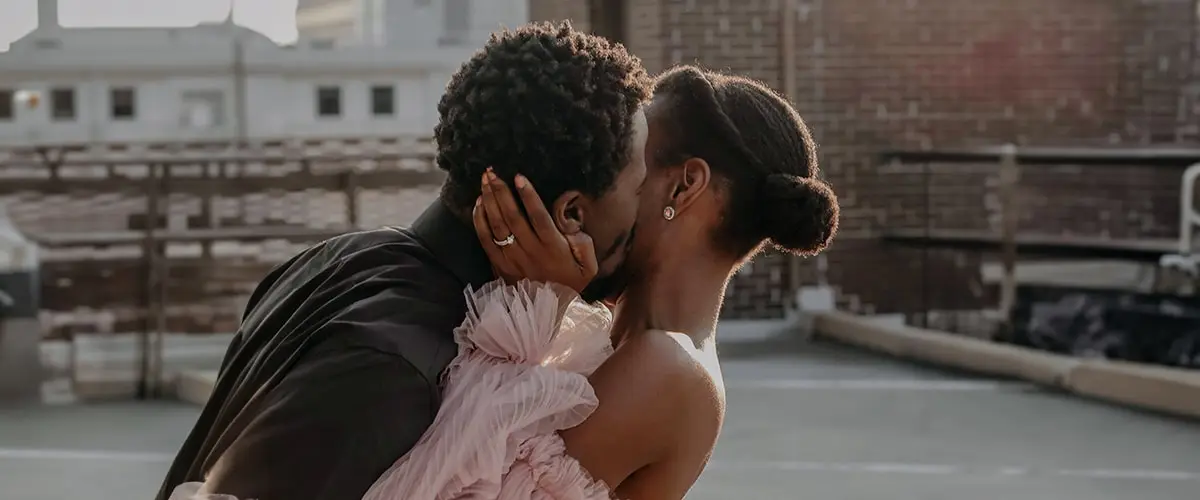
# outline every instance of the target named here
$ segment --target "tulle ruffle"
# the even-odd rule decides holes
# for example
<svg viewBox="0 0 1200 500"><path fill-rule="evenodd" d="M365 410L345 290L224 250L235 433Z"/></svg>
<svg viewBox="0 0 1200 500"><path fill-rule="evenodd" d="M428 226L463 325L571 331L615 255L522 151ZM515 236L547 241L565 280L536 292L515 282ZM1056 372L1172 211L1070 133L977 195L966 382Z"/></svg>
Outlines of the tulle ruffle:
<svg viewBox="0 0 1200 500"><path fill-rule="evenodd" d="M467 315L462 325L453 332L460 352L445 373L443 402L432 426L413 449L389 468L368 491L363 500L447 500L451 499L542 500L574 500L611 499L610 488L590 476L577 461L568 456L558 431L580 425L599 404L587 378L612 352L609 335L612 319L609 309L583 303L575 292L561 285L523 281L512 287L496 280L475 291L466 289ZM176 488L169 500L238 500L232 496L208 494L201 483L187 483Z"/></svg>
<svg viewBox="0 0 1200 500"><path fill-rule="evenodd" d="M466 290L468 313L463 325L454 332L461 351L447 372L443 403L433 425L416 447L383 475L364 498L368 500L519 499L610 499L608 488L593 479L568 455L557 432L577 425L589 416L598 403L587 378L612 352L609 332L612 317L608 309L583 303L573 291L563 286L525 281L509 287L496 280L477 291Z"/></svg>

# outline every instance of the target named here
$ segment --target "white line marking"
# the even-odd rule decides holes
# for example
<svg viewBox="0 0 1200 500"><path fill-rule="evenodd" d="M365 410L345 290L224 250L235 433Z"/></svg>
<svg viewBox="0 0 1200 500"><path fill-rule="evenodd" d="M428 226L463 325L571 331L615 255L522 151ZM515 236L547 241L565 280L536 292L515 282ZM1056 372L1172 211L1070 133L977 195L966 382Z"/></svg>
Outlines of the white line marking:
<svg viewBox="0 0 1200 500"><path fill-rule="evenodd" d="M782 472L831 472L854 473L896 473L926 475L932 474L939 475L954 474L959 472L954 466L927 464L868 463L805 462L801 461L738 461L732 462L714 461L709 464L709 468L737 470L770 470Z"/></svg>
<svg viewBox="0 0 1200 500"><path fill-rule="evenodd" d="M968 467L942 464L877 462L751 461L746 460L728 461L716 460L710 463L708 468L715 470L762 470L780 472L802 472L862 474L913 475L963 475L1017 477L1032 476L1055 476L1069 478L1127 480L1176 481L1200 482L1200 472L1169 470L1123 469L1040 469L1018 466ZM166 453L94 450L0 448L0 459L62 461L99 461L156 464L170 463L174 455Z"/></svg>
<svg viewBox="0 0 1200 500"><path fill-rule="evenodd" d="M1118 469L1041 469L1019 466L994 466L970 467L940 464L870 462L840 462L776 461L723 461L718 460L710 463L708 468L718 470L763 470L781 472L828 472L858 474L942 475L973 475L1014 477L1033 476L1054 476L1072 478L1127 480L1162 480L1200 482L1200 472L1168 470Z"/></svg>
<svg viewBox="0 0 1200 500"><path fill-rule="evenodd" d="M1066 470L1058 471L1059 475L1103 479L1130 479L1153 480L1176 480L1191 481L1200 480L1200 474L1182 471L1131 470L1094 469L1096 470Z"/></svg>
<svg viewBox="0 0 1200 500"><path fill-rule="evenodd" d="M111 451L105 450L83 450L0 448L0 459L35 460L84 461L113 461L124 462L157 463L170 462L175 455L164 453Z"/></svg>
<svg viewBox="0 0 1200 500"><path fill-rule="evenodd" d="M1019 382L976 380L947 381L943 380L851 379L763 379L761 380L735 380L727 381L726 386L731 389L773 389L796 390L864 390L887 391L918 391L985 392L1025 390L1036 386L1032 384Z"/></svg>

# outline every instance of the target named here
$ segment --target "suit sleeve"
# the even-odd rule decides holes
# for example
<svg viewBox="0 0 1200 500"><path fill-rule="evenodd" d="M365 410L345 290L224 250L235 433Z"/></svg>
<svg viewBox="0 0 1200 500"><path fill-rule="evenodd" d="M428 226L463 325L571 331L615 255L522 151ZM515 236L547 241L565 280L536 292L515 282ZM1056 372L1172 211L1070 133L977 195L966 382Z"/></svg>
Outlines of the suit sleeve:
<svg viewBox="0 0 1200 500"><path fill-rule="evenodd" d="M233 495L241 499L274 500L358 500L384 471L412 448L432 422L436 411L436 388L402 357L365 347L358 347L306 357L280 384L266 395L253 419L209 471L207 483L211 492Z"/></svg>
<svg viewBox="0 0 1200 500"><path fill-rule="evenodd" d="M280 280L292 267L298 261L305 255L301 254L290 259L286 262L275 266L255 287L248 299L240 321L245 322L258 306L262 300L275 286ZM219 367L218 374L223 375L228 368L232 358L240 349L243 338L243 334L240 330L235 333L228 347Z"/></svg>

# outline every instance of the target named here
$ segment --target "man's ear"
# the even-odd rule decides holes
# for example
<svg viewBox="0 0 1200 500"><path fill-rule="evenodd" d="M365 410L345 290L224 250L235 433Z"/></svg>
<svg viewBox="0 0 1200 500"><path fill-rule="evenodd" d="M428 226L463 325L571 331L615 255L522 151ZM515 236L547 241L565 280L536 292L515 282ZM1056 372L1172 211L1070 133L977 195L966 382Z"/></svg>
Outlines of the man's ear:
<svg viewBox="0 0 1200 500"><path fill-rule="evenodd" d="M705 160L700 158L690 158L680 165L674 173L670 196L672 205L677 212L683 212L693 203L700 198L701 194L706 190L711 180L711 168Z"/></svg>
<svg viewBox="0 0 1200 500"><path fill-rule="evenodd" d="M566 235L578 234L583 228L586 209L587 199L579 190L568 190L555 199L550 208L552 217L560 232Z"/></svg>

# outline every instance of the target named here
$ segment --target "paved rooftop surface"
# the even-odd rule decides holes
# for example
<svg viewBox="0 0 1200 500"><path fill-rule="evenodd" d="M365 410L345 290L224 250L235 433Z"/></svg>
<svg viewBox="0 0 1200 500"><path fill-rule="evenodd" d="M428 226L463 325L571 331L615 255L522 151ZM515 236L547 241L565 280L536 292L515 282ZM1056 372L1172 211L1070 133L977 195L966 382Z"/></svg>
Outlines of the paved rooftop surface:
<svg viewBox="0 0 1200 500"><path fill-rule="evenodd" d="M836 346L811 344L794 353L778 353L725 361L730 410L715 458L688 499L951 500L1179 500L1200 497L1200 424L1127 410L1009 382L981 379L905 364ZM0 500L132 500L149 498L155 490L170 458L198 413L198 409L178 403L123 403L0 409Z"/></svg>

